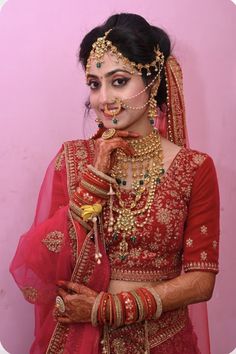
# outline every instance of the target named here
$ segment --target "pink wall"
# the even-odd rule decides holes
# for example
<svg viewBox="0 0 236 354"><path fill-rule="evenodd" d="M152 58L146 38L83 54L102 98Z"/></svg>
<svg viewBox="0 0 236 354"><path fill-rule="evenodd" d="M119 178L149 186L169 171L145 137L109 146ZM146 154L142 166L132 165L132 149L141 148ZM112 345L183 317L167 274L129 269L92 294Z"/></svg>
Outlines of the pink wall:
<svg viewBox="0 0 236 354"><path fill-rule="evenodd" d="M0 117L1 121L0 158L0 199L1 205L0 224L2 229L0 235L0 340L11 354L26 354L33 335L33 314L32 307L24 301L8 273L8 264L14 253L20 234L29 227L33 217L37 194L46 166L64 140L82 137L83 102L86 96L83 73L76 63L75 53L82 36L93 26L99 23L112 13L124 11L139 13L155 24L167 29L175 45L175 51L181 62L184 69L187 115L191 147L210 153L214 159L218 172L221 194L222 221L221 226L221 271L218 277L214 296L209 305L209 316L213 354L228 354L236 345L235 333L236 321L235 291L236 243L234 232L236 177L235 149L236 81L236 6L229 0L150 0L144 1L106 0L84 2L82 7L77 0L57 1L9 0L0 11ZM91 131L93 124L90 120L86 125L86 132Z"/></svg>

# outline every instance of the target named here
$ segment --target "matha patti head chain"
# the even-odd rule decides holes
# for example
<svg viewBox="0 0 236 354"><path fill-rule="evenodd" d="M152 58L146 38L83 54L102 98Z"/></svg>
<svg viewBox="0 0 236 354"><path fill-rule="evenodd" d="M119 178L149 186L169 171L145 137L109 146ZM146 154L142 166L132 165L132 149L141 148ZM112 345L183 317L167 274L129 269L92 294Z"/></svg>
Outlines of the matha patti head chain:
<svg viewBox="0 0 236 354"><path fill-rule="evenodd" d="M112 117L113 117L113 124L117 125L118 121L117 116L121 111L122 108L126 109L135 110L140 110L144 109L149 104L149 119L151 124L154 125L154 121L156 116L157 110L157 103L155 99L160 82L160 74L163 68L164 64L164 55L158 48L154 48L155 58L151 63L142 64L131 61L121 53L115 45L113 45L111 41L107 39L108 34L113 30L111 29L106 32L104 36L97 38L96 42L93 43L91 52L87 61L86 68L86 77L88 77L91 66L92 61L95 60L97 68L101 68L104 61L104 55L109 52L113 56L116 58L117 62L121 61L129 70L132 75L136 73L141 76L144 72L147 77L151 75L152 68L156 74L149 84L142 90L136 94L130 97L124 99L116 98L109 104L116 105L115 109L109 109L108 104L105 104L104 108L104 112ZM140 106L131 106L126 104L125 102L134 98L140 95L149 89L151 87L151 92L150 97L144 105Z"/></svg>

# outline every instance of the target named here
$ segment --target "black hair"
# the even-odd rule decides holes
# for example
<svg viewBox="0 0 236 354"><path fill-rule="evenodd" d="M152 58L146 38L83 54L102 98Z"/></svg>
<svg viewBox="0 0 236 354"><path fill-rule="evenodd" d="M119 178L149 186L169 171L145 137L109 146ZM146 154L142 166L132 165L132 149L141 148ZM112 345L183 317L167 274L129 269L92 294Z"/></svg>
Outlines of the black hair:
<svg viewBox="0 0 236 354"><path fill-rule="evenodd" d="M144 64L147 63L151 63L155 58L154 48L158 47L163 54L164 54L165 60L169 57L171 49L171 44L168 34L162 29L151 25L141 16L136 14L126 13L122 13L113 15L107 19L105 23L92 29L84 38L81 43L78 57L84 69L85 69L93 43L96 42L97 38L104 36L105 32L111 29L113 30L108 34L107 39L111 41L113 45L117 47L120 52L131 61ZM161 76L161 80L156 99L160 108L163 103L166 103L167 95L165 81L165 74L164 69L162 69ZM154 78L156 74L154 70L151 70L151 75L147 77L144 72L142 76L145 83L146 84ZM87 107L90 105L87 102Z"/></svg>

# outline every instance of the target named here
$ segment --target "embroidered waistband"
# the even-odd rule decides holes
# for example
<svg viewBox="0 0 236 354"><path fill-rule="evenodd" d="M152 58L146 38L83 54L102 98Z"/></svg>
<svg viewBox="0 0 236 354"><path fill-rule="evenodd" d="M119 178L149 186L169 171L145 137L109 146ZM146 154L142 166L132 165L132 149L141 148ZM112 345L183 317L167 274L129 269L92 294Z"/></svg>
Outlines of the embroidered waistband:
<svg viewBox="0 0 236 354"><path fill-rule="evenodd" d="M180 275L181 271L181 267L177 267L174 269L165 269L161 271L157 270L152 270L154 271L148 270L131 270L119 269L115 268L111 269L111 279L114 280L137 281L141 281L144 282L146 281L151 282L155 282L164 280L168 280L176 277Z"/></svg>
<svg viewBox="0 0 236 354"><path fill-rule="evenodd" d="M145 322L137 323L116 329L109 328L104 334L103 345L103 351L112 354L139 354L144 353L147 347L146 343L147 339L149 348L154 348L170 338L183 329L187 322L188 318L188 312L187 308L183 308L177 310L166 312L157 320L146 321L146 330L145 327Z"/></svg>

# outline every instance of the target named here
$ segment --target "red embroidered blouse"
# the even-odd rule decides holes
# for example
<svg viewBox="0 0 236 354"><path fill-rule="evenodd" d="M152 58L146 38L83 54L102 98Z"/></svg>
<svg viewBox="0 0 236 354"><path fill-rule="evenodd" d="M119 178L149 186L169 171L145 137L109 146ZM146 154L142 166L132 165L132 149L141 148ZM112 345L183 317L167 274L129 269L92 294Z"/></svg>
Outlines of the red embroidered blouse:
<svg viewBox="0 0 236 354"><path fill-rule="evenodd" d="M216 174L212 159L207 155L193 150L182 148L179 152L159 184L156 188L155 197L150 217L143 229L139 229L126 239L129 245L129 252L125 259L120 258L119 247L122 237L119 233L108 234L107 223L109 212L109 206L104 210L105 223L104 228L106 244L111 266L111 279L135 281L160 281L178 276L183 266L184 272L196 270L208 271L218 273L219 212L219 195ZM131 192L123 191L122 196L128 208L134 198ZM147 192L144 192L137 208L142 208L145 204ZM142 222L146 215L142 215L138 221ZM115 206L117 206L117 200L114 200Z"/></svg>

